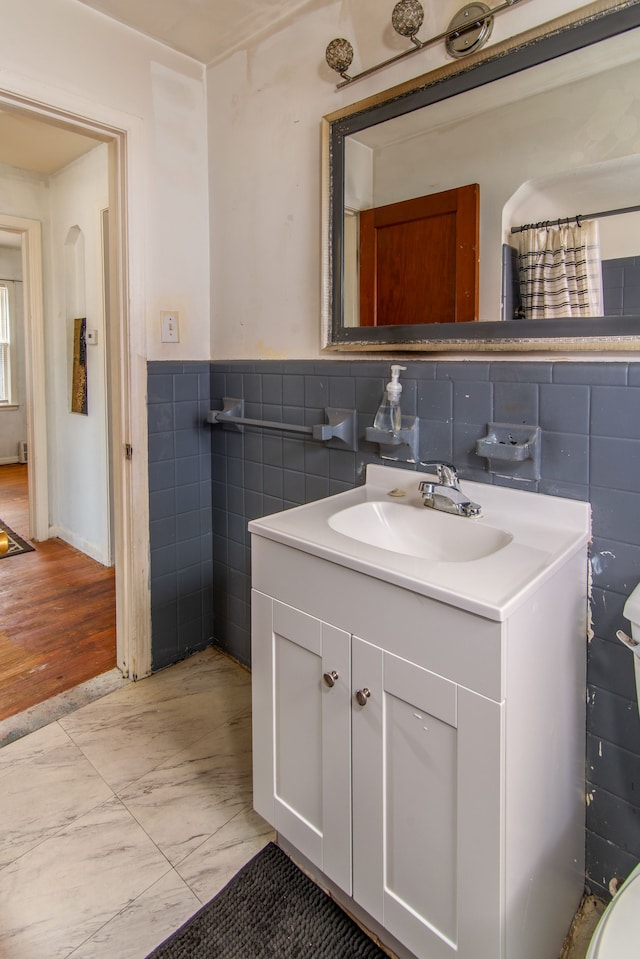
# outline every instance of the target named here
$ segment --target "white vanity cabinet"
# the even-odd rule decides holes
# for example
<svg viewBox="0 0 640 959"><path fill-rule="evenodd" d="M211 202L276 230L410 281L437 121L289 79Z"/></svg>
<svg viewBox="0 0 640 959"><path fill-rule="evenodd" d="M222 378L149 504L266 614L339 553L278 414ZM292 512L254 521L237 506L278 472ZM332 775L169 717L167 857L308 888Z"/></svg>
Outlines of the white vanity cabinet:
<svg viewBox="0 0 640 959"><path fill-rule="evenodd" d="M346 893L351 893L351 798L350 689L350 635L254 590L252 597L254 660L252 664L254 747L254 806L272 825ZM335 685L331 688L325 684L323 674Z"/></svg>
<svg viewBox="0 0 640 959"><path fill-rule="evenodd" d="M584 570L584 556L569 563L506 623L491 621L253 535L252 657L255 808L303 858L346 894L345 907L355 904L374 920L371 926L396 949L398 942L419 959L556 959L583 887L584 806L581 790L584 726L584 643L577 640L585 614L575 600Z"/></svg>
<svg viewBox="0 0 640 959"><path fill-rule="evenodd" d="M563 502L512 491L483 491L487 518L494 521L492 497L517 500L518 512L504 511L504 528L516 530L502 566L496 557L459 565L462 587L449 603L442 598L456 571L428 560L411 562L349 546L347 538L330 533L331 499L252 522L252 644L254 807L276 829L281 843L347 908L402 959L557 959L584 887L584 793L587 505L567 503L568 524L562 522ZM399 471L376 468L380 486L334 497L340 506L397 493Z"/></svg>
<svg viewBox="0 0 640 959"><path fill-rule="evenodd" d="M354 637L352 648L353 681L357 690L367 689L370 694L362 707L352 696L353 868L353 899L417 956L450 957L457 955L500 956L500 937L497 925L485 926L485 910L499 906L494 893L478 896L478 878L500 848L499 822L500 788L501 706L425 669Z"/></svg>
<svg viewBox="0 0 640 959"><path fill-rule="evenodd" d="M312 863L418 956L452 956L466 938L471 956L479 940L477 919L490 907L490 896L478 896L477 878L501 844L496 813L500 804L501 706L435 674L263 594L253 592L255 641L272 659L260 676L270 675L272 683L262 684L254 668L256 740L272 735L270 748L256 752L255 808ZM500 954L495 926L484 938L487 956ZM470 922L459 923L459 909Z"/></svg>

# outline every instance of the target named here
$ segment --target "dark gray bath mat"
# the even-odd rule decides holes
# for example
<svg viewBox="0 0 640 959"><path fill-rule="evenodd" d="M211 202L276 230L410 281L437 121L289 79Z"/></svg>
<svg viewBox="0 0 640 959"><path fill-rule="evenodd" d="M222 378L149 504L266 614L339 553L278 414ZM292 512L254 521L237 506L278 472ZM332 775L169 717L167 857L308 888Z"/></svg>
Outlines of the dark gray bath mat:
<svg viewBox="0 0 640 959"><path fill-rule="evenodd" d="M154 951L146 959L388 959L385 953L311 880L274 844L270 843L245 866L216 897Z"/></svg>

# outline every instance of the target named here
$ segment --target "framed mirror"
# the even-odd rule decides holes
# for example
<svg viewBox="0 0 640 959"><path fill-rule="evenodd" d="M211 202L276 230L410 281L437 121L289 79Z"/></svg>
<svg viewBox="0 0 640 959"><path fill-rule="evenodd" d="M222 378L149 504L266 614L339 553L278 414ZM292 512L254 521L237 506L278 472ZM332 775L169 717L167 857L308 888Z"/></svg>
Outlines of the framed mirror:
<svg viewBox="0 0 640 959"><path fill-rule="evenodd" d="M600 0L573 13L323 118L323 347L332 350L377 351L548 350L640 350L640 1ZM580 231L587 222L597 222L599 296L583 316L548 307L530 312L522 273L527 252L523 228L530 225L546 234L563 222ZM477 223L458 234L459 214L446 213L453 224L448 240L428 226L400 235L398 224L408 208L442 207L441 200L473 187L477 192ZM474 263L460 266L457 254L443 255L447 242L454 251L472 243ZM437 278L437 290L419 282L423 273ZM423 245L422 232L432 237L432 246ZM407 274L404 260L411 260L413 273ZM440 296L440 286L452 291Z"/></svg>

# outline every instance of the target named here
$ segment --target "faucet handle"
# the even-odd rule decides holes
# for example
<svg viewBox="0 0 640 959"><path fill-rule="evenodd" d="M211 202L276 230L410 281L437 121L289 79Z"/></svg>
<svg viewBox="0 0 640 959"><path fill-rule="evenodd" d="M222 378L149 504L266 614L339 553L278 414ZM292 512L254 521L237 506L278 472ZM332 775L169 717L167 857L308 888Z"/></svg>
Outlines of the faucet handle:
<svg viewBox="0 0 640 959"><path fill-rule="evenodd" d="M420 463L419 465L432 472L437 474L439 483L443 486L454 488L458 488L458 476L457 471L454 465L446 462L436 461L437 462Z"/></svg>

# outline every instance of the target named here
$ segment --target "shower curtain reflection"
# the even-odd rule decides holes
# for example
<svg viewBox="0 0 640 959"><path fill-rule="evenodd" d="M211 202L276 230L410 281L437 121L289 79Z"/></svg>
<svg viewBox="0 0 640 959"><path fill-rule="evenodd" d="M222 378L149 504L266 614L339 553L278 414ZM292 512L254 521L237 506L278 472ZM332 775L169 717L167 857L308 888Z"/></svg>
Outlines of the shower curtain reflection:
<svg viewBox="0 0 640 959"><path fill-rule="evenodd" d="M566 317L603 316L602 279L598 223L594 221L583 222L578 219L575 223L558 225L536 224L518 234L518 267L522 307L525 319L540 319Z"/></svg>

